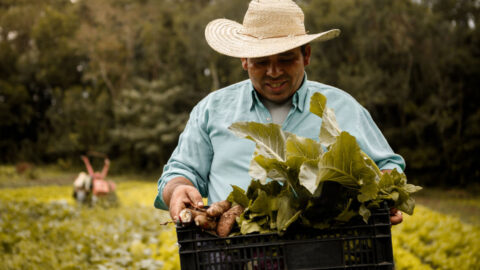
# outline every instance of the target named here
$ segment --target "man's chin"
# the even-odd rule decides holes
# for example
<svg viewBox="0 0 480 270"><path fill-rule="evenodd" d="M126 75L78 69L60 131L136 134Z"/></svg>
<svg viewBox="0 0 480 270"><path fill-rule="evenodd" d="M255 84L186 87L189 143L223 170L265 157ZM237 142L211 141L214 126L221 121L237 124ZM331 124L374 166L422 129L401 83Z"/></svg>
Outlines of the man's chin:
<svg viewBox="0 0 480 270"><path fill-rule="evenodd" d="M267 97L268 100L275 103L279 103L278 104L286 102L290 97L290 96L283 94L279 94L277 95L271 95Z"/></svg>

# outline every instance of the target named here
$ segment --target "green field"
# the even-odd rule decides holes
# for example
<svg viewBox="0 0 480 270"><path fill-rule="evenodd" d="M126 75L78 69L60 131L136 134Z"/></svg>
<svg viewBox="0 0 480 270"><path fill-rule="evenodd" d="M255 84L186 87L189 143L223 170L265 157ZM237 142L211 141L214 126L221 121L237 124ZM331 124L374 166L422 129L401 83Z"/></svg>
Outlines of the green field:
<svg viewBox="0 0 480 270"><path fill-rule="evenodd" d="M113 208L89 208L76 205L71 197L72 189L71 184L73 173L57 174L49 170L38 172L38 179L32 180L27 177L15 175L10 168L1 166L0 180L0 269L179 269L179 260L174 229L172 225L162 225L169 220L166 212L154 209L152 205L156 190L156 178L118 176L111 177L117 184L120 206ZM405 222L392 228L395 261L398 269L480 269L480 228L477 214L480 208L480 198L468 195L458 196L459 192L434 191L420 193L414 216L405 216Z"/></svg>

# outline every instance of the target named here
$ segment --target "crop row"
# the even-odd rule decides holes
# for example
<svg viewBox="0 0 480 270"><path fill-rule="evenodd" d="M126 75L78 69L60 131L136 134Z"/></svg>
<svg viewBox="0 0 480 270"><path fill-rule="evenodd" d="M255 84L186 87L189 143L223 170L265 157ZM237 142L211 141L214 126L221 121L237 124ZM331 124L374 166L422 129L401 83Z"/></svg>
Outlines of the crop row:
<svg viewBox="0 0 480 270"><path fill-rule="evenodd" d="M432 269L480 269L480 227L462 223L459 219L436 212L422 206L417 206L413 216L406 216L405 220L402 224L393 227L392 231L395 256L398 269L429 269L428 266Z"/></svg>
<svg viewBox="0 0 480 270"><path fill-rule="evenodd" d="M161 224L166 220L166 212L153 209L151 205L155 194L155 184L138 182L120 184L118 190L121 206L112 208L89 208L75 205L71 197L71 187L44 187L9 189L0 189L0 265L0 269L139 269L178 269L179 262L175 231L171 225L166 226Z"/></svg>
<svg viewBox="0 0 480 270"><path fill-rule="evenodd" d="M9 189L0 189L0 265L0 269L165 269L179 269L179 260L175 231L172 225L162 225L168 218L167 212L153 209L152 202L156 192L155 183L137 182L119 183L117 192L120 199L120 206L112 208L88 208L75 205L71 197L71 187L65 186L36 187ZM458 219L438 213L418 205L413 216L406 216L403 223L392 228L394 255L397 269L480 269L480 228L460 222Z"/></svg>

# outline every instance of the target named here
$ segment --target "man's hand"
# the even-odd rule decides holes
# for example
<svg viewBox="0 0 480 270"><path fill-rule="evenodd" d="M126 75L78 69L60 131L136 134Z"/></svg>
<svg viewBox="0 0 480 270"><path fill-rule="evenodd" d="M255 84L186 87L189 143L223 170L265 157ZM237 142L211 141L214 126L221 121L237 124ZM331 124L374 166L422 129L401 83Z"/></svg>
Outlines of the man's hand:
<svg viewBox="0 0 480 270"><path fill-rule="evenodd" d="M403 220L402 212L395 208L391 208L390 211L390 221L392 225L396 225L401 223ZM381 170L382 173L389 173L393 170L389 169L384 169L386 170Z"/></svg>
<svg viewBox="0 0 480 270"><path fill-rule="evenodd" d="M170 215L176 224L179 220L178 216L181 211L189 206L194 206L192 207L197 208L203 207L203 202L201 194L199 192L189 180L183 177L178 177L169 181L166 185L163 192L163 198L169 209Z"/></svg>
<svg viewBox="0 0 480 270"><path fill-rule="evenodd" d="M399 210L395 208L391 208L390 211L390 221L392 225L396 225L401 223L403 220L402 212Z"/></svg>

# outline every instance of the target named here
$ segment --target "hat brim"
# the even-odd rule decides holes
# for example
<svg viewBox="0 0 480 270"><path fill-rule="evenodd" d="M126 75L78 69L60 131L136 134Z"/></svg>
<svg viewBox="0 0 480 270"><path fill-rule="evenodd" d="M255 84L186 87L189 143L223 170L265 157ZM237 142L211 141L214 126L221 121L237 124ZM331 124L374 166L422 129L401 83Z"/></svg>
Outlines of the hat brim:
<svg viewBox="0 0 480 270"><path fill-rule="evenodd" d="M247 35L241 33L243 26L235 21L224 19L216 19L208 24L205 30L205 35L208 45L219 53L238 58L252 58L263 57L278 54L296 48L313 41L326 41L337 37L340 33L340 29L334 29L316 34L308 34L284 37L266 38L262 39Z"/></svg>

